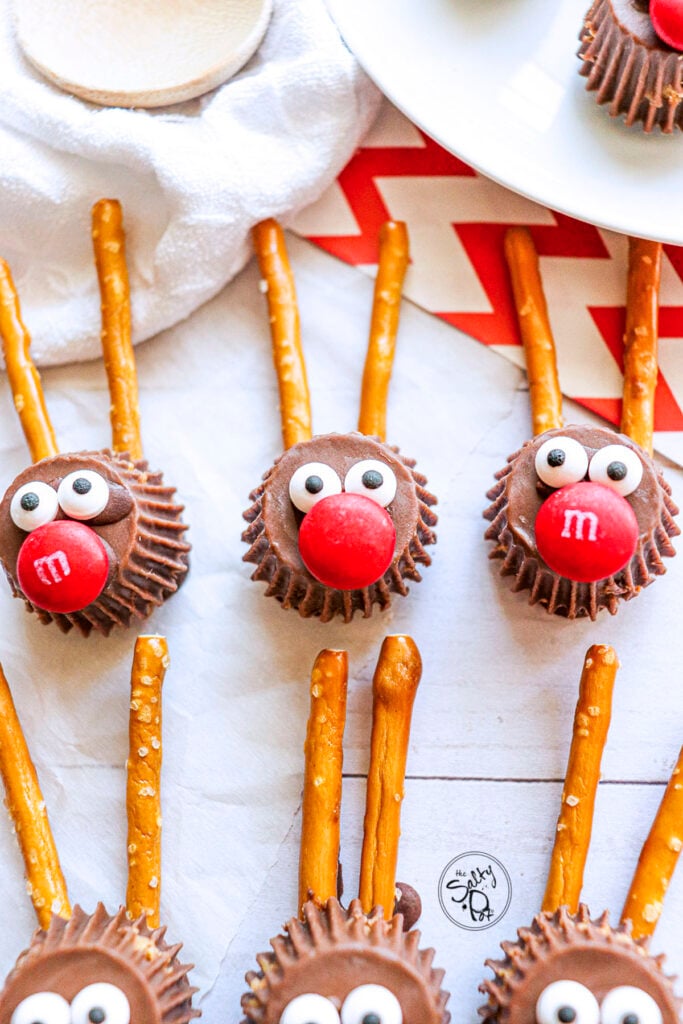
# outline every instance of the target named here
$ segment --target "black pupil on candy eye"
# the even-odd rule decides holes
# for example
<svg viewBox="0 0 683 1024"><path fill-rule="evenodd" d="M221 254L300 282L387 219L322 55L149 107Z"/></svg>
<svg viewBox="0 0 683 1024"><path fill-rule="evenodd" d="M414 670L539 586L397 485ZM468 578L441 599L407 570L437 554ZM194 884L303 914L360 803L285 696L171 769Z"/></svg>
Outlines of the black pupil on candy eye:
<svg viewBox="0 0 683 1024"><path fill-rule="evenodd" d="M106 1014L104 1010L98 1006L89 1011L88 1020L93 1024L103 1024L106 1020Z"/></svg>
<svg viewBox="0 0 683 1024"><path fill-rule="evenodd" d="M639 1016L635 1013L630 1012L625 1015L622 1019L621 1024L639 1024L640 1020Z"/></svg>
<svg viewBox="0 0 683 1024"><path fill-rule="evenodd" d="M627 476L627 467L622 461L614 461L609 464L606 471L609 478L614 481L621 481Z"/></svg>
<svg viewBox="0 0 683 1024"><path fill-rule="evenodd" d="M363 1017L361 1024L382 1024L380 1016L374 1012L370 1012Z"/></svg>
<svg viewBox="0 0 683 1024"><path fill-rule="evenodd" d="M563 465L566 460L566 454L564 450L557 448L559 449L552 449L547 456L547 462L550 467L558 467Z"/></svg>
<svg viewBox="0 0 683 1024"><path fill-rule="evenodd" d="M38 495L33 492L27 492L20 500L20 505L23 510L28 512L33 511L38 508L40 501Z"/></svg>
<svg viewBox="0 0 683 1024"><path fill-rule="evenodd" d="M72 487L75 492L80 495L88 494L92 487L92 483L85 478L77 478L73 483Z"/></svg>
<svg viewBox="0 0 683 1024"><path fill-rule="evenodd" d="M312 494L317 494L323 489L324 483L320 476L312 475L305 480L305 489Z"/></svg>
<svg viewBox="0 0 683 1024"><path fill-rule="evenodd" d="M365 487L369 489L376 489L382 486L384 480L381 472L377 470L366 470L362 476L362 482ZM370 1020L368 1024L374 1024L374 1021ZM363 1018L363 1024L366 1022L366 1018ZM379 1017L375 1019L379 1022ZM371 1017L374 1015L368 1015Z"/></svg>
<svg viewBox="0 0 683 1024"><path fill-rule="evenodd" d="M575 1021L577 1014L575 1009L570 1006L562 1006L558 1012L558 1020L564 1024L571 1024L571 1022Z"/></svg>

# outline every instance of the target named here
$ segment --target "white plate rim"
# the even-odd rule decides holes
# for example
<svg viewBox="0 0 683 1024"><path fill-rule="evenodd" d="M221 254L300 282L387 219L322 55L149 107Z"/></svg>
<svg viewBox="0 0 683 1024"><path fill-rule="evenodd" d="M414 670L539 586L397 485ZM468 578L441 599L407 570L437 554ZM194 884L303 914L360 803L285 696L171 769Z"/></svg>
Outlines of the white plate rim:
<svg viewBox="0 0 683 1024"><path fill-rule="evenodd" d="M683 215L678 220L668 214L648 219L651 207L641 205L650 183L644 181L635 191L625 180L615 182L614 201L606 209L600 206L605 197L604 189L596 195L592 187L596 182L584 174L588 188L571 193L573 200L562 193L562 180L548 184L541 178L532 178L484 157L482 151L454 139L439 115L414 99L405 83L382 55L391 49L391 41L374 39L364 9L365 0L323 0L346 44L369 76L397 109L440 146L469 165L478 173L517 193L558 213L616 232L649 238L673 245L683 245ZM628 129L597 105L592 94L586 92L577 70L576 79L585 107L585 131L623 132L624 145L640 147L650 157L656 145L675 145L680 156L680 190L683 195L683 131L671 136L646 136L639 128ZM589 0L557 0L578 10L577 34ZM420 41L411 36L412 58L426 60L428 55L420 55ZM391 0L373 0L373 8L389 11L392 6ZM420 11L429 17L430 1L420 0ZM462 4L464 0L452 0L453 4ZM393 20L400 27L399 17Z"/></svg>

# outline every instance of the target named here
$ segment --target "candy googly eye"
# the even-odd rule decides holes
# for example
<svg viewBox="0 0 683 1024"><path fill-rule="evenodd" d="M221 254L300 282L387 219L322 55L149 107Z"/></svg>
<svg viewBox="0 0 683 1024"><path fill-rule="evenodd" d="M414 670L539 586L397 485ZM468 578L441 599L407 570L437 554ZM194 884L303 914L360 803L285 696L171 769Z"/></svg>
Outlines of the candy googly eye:
<svg viewBox="0 0 683 1024"><path fill-rule="evenodd" d="M30 532L45 524L54 520L58 514L59 508L57 492L49 485L40 481L32 481L21 486L15 493L10 504L10 515L15 525L22 531Z"/></svg>
<svg viewBox="0 0 683 1024"><path fill-rule="evenodd" d="M377 502L380 506L385 507L389 505L395 496L397 488L397 481L393 470L385 463L378 460L364 460L355 464L348 470L344 483L344 490L351 493L362 494Z"/></svg>
<svg viewBox="0 0 683 1024"><path fill-rule="evenodd" d="M592 458L588 470L589 476L592 481L603 484L611 488L621 495L626 496L636 490L641 481L643 473L643 463L635 451L624 445L615 444L605 446L597 451Z"/></svg>
<svg viewBox="0 0 683 1024"><path fill-rule="evenodd" d="M81 990L71 1002L71 1024L130 1024L130 1006L127 998L123 991L113 984L103 982L92 984Z"/></svg>
<svg viewBox="0 0 683 1024"><path fill-rule="evenodd" d="M306 514L316 504L325 497L341 493L342 489L341 481L338 475L332 467L324 463L312 462L301 466L295 471L290 480L289 487L290 499L297 509Z"/></svg>
<svg viewBox="0 0 683 1024"><path fill-rule="evenodd" d="M578 982L571 980L560 980L547 986L541 994L536 1004L536 1024L600 1024L600 1008L596 998L590 990Z"/></svg>
<svg viewBox="0 0 683 1024"><path fill-rule="evenodd" d="M109 487L105 479L99 474L90 470L79 470L68 474L60 483L57 493L59 504L66 515L73 519L80 520L86 520L94 518L102 512L108 503L110 495Z"/></svg>
<svg viewBox="0 0 683 1024"><path fill-rule="evenodd" d="M375 1024L402 1024L403 1018L400 1004L396 996L389 989L377 984L365 984L351 991L343 1003L341 1013L341 1024L365 1024L366 1020Z"/></svg>
<svg viewBox="0 0 683 1024"><path fill-rule="evenodd" d="M296 997L287 1004L280 1018L279 1024L339 1024L340 1020L338 1011L330 1000L318 994L312 993L306 993Z"/></svg>
<svg viewBox="0 0 683 1024"><path fill-rule="evenodd" d="M535 463L536 473L543 482L553 488L558 488L584 480L588 467L588 457L584 448L578 441L572 438L563 436L558 436L547 440L540 446L536 454Z"/></svg>
<svg viewBox="0 0 683 1024"><path fill-rule="evenodd" d="M663 1018L662 1012L653 997L639 988L632 986L620 986L610 991L603 1000L601 1006L601 1018L602 1024L662 1024Z"/></svg>
<svg viewBox="0 0 683 1024"><path fill-rule="evenodd" d="M71 1012L69 1004L62 996L53 992L37 992L24 999L15 1009L10 1019L10 1024L71 1024Z"/></svg>

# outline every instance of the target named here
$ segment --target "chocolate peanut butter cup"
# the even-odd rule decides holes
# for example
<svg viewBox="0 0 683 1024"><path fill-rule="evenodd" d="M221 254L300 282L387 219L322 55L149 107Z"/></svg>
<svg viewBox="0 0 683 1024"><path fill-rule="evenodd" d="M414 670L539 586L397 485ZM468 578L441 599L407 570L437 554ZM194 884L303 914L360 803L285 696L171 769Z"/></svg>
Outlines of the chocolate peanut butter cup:
<svg viewBox="0 0 683 1024"><path fill-rule="evenodd" d="M657 35L649 10L650 4L644 0L595 0L585 17L581 31L578 55L582 61L579 73L587 78L586 89L594 91L597 103L606 105L611 117L623 116L626 125L639 124L648 133L657 128L667 134L683 127L683 52L669 45Z"/></svg>
<svg viewBox="0 0 683 1024"><path fill-rule="evenodd" d="M505 246L527 365L534 437L508 458L507 465L496 474L497 484L486 493L491 503L482 513L490 523L484 537L495 544L489 557L502 560L501 575L514 577L514 591L529 590L529 603L568 618L596 617L602 608L616 614L620 601L632 599L667 570L662 559L676 555L670 539L681 532L674 519L678 512L669 486L652 459L655 390L657 378L657 300L662 246L636 239L630 239L621 434L598 426L564 426L555 348L533 240L527 229L511 229L506 236Z"/></svg>
<svg viewBox="0 0 683 1024"><path fill-rule="evenodd" d="M328 1019L314 1015L332 1003L351 1011L351 1000L358 1012L354 1018L360 1021L374 1013L380 1021L399 1004L403 1021L419 1021L423 1024L445 1024L451 1017L445 1010L445 995L440 988L444 973L432 967L434 950L419 948L420 931L404 931L401 914L386 921L380 909L365 915L359 900L353 900L345 910L335 898L329 898L322 907L311 901L303 906L303 920L295 918L286 923L284 934L272 941L273 950L258 956L261 970L246 975L252 991L243 997L242 1006L247 1024L279 1024L283 1021ZM299 1009L310 1016L298 1016Z"/></svg>
<svg viewBox="0 0 683 1024"><path fill-rule="evenodd" d="M583 903L573 915L564 906L553 914L536 915L529 928L519 928L517 941L502 943L504 958L486 961L495 977L483 983L481 990L488 996L488 1002L480 1011L484 1024L528 1024L533 1021L554 1022L569 1020L572 1009L580 1021L580 1011L585 1007L611 1005L620 1011L607 1019L622 1022L632 1013L638 1021L655 1021L659 1024L679 1024L682 1004L674 991L672 978L663 972L664 957L650 955L647 940L634 941L629 924L611 925L607 911L594 920ZM642 1016L643 1006L649 1012ZM660 1012L653 1016L654 1007Z"/></svg>
<svg viewBox="0 0 683 1024"><path fill-rule="evenodd" d="M502 560L501 575L514 577L513 590L529 590L529 603L544 606L548 612L572 618L588 616L594 620L603 607L615 615L621 600L630 600L666 570L662 559L676 554L670 538L680 532L673 517L679 512L671 497L671 489L651 457L627 437L600 426L565 426L539 435L509 457L507 466L497 474L498 483L486 493L492 503L483 514L491 523L484 536L495 544L490 557ZM610 498L604 512L590 492L588 503L581 500L581 489L574 487L574 496L560 514L554 535L578 548L603 547L610 554L622 528L617 516L626 504L635 516L636 543L625 564L599 579L581 580L559 572L540 555L537 533L537 520L547 500L580 481L594 479L605 457L604 481L610 465L632 459L633 479L639 478L636 486L625 494L627 473L622 478L622 493ZM584 452L575 479L557 488L543 481L536 466L553 453L565 463L579 448ZM554 467L540 470L549 479ZM546 557L552 562L552 542ZM579 561L573 552L573 566ZM595 554L590 552L592 566Z"/></svg>
<svg viewBox="0 0 683 1024"><path fill-rule="evenodd" d="M430 564L431 558L424 548L434 542L435 517L431 509L436 500L425 488L426 479L414 470L415 463L381 441L357 433L321 435L288 449L267 473L262 484L250 495L253 505L243 515L251 525L242 535L251 547L243 558L258 565L251 579L267 581L267 595L276 597L285 608L295 608L302 617L318 616L324 623L338 615L348 622L357 610L369 618L375 603L382 610L391 603L391 594L408 594L407 582L421 580L418 566ZM390 520L389 540L391 561L379 578L360 586L341 587L321 581L306 565L300 549L300 531L306 515L291 498L291 481L303 476L307 479L327 470L335 488L345 485L345 491L337 491L341 514L349 501L340 495L358 493L350 490L354 477L360 477L357 486L364 487L359 468L382 477L382 487L391 486L394 494L387 506L378 505L383 522ZM347 548L362 561L365 550L357 508L356 532ZM333 547L334 541L320 529L315 543L323 547ZM365 501L376 501L377 489L364 488L369 494ZM375 528L374 516L366 526L369 533ZM375 548L371 545L369 558L373 557ZM339 578L341 568L337 568L335 579Z"/></svg>
<svg viewBox="0 0 683 1024"><path fill-rule="evenodd" d="M0 559L15 597L21 597L42 623L54 621L64 633L74 627L85 636L93 629L107 635L114 626L128 627L133 621L145 619L177 589L187 570L189 549L183 538L186 527L181 520L182 506L175 501L175 488L165 485L161 473L150 471L146 460L133 461L125 454L105 450L55 455L27 468L12 482L0 504ZM44 516L55 515L36 527L30 519Z"/></svg>
<svg viewBox="0 0 683 1024"><path fill-rule="evenodd" d="M179 945L168 945L164 937L166 928L149 929L143 917L130 921L123 907L111 916L100 903L92 915L75 906L69 921L55 915L46 929L36 932L29 947L23 952L6 980L0 996L0 1024L14 1024L15 1019L43 1021L123 1022L153 1024L187 1024L199 1015L192 1007L193 991L187 978L190 968L178 959Z"/></svg>
<svg viewBox="0 0 683 1024"><path fill-rule="evenodd" d="M34 464L18 475L6 491L0 506L0 560L13 591L44 624L54 621L64 633L74 627L86 637L94 630L107 636L113 627L144 619L178 589L188 570L188 546L174 488L164 484L161 472L150 471L142 453L135 364L130 332L129 295L120 204L103 199L93 209L93 239L102 299L102 341L110 393L113 450L60 454L44 401L40 380L29 354L30 338L22 322L18 298L8 266L0 259L0 336L13 395Z"/></svg>

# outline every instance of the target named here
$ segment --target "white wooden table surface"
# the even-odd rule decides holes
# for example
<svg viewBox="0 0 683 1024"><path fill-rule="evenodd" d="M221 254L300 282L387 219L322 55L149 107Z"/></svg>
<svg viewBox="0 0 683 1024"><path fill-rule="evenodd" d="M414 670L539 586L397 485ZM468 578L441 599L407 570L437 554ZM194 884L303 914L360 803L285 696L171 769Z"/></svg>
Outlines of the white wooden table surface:
<svg viewBox="0 0 683 1024"><path fill-rule="evenodd" d="M613 618L569 623L527 606L525 595L512 595L489 559L481 513L492 474L530 431L525 378L514 366L406 302L389 408L389 440L417 458L439 500L439 542L423 582L385 614L349 625L306 622L263 597L263 586L250 581L239 538L249 491L281 448L265 309L253 263L226 290L184 324L137 349L147 457L177 486L185 502L194 550L191 575L182 590L142 629L167 633L173 661L165 686L163 919L195 965L206 1024L238 1021L244 973L295 908L300 793L309 675L314 656L324 646L349 648L351 680L346 749L342 849L347 897L355 894L363 811L372 671L381 640L389 632L411 632L423 651L424 675L415 710L404 810L399 876L422 891L423 935L445 969L454 1020L475 1022L484 959L537 912L544 886L583 655L590 643L613 643L622 659L584 892L594 911L609 907L618 916L642 842L683 739L683 689L679 664L683 562ZM84 640L40 625L0 589L0 652L40 774L73 900L90 909L98 898L115 907L125 894L124 764L127 740L127 690L134 631ZM316 432L354 428L372 285L364 275L290 236L298 284ZM465 931L445 917L436 895L441 871L455 856L478 850L503 862L512 882L512 901L505 918L487 930ZM63 450L107 444L107 396L100 362L44 372L47 399ZM1 971L8 971L35 924L12 831L0 822ZM24 444L4 380L0 389L0 477L4 487L27 462ZM668 951L670 969L682 972L683 869L670 888L654 947ZM679 501L683 498L681 470L668 473ZM567 408L567 420L585 415Z"/></svg>

